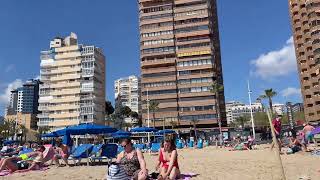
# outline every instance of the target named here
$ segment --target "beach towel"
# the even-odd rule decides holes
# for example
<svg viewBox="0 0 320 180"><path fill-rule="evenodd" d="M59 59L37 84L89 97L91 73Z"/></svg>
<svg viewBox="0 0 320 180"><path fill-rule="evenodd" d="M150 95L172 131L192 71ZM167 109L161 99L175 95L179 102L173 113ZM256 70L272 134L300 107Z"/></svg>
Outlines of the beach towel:
<svg viewBox="0 0 320 180"><path fill-rule="evenodd" d="M199 174L191 173L183 173L182 175L181 173L179 180L189 180L193 177L195 177ZM156 180L156 178L152 177L154 178L150 178L150 180ZM154 173L157 174L158 176L158 173Z"/></svg>
<svg viewBox="0 0 320 180"><path fill-rule="evenodd" d="M6 176L10 174L10 171L8 170L4 170L0 172L0 176Z"/></svg>

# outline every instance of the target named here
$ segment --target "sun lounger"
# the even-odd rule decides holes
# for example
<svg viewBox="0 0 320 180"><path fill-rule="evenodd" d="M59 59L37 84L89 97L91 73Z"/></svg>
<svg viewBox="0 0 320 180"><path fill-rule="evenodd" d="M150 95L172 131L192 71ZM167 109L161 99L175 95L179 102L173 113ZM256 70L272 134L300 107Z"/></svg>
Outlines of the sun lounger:
<svg viewBox="0 0 320 180"><path fill-rule="evenodd" d="M150 151L151 153L155 153L159 152L161 144L160 146L160 143L152 143Z"/></svg>
<svg viewBox="0 0 320 180"><path fill-rule="evenodd" d="M79 146L78 146L71 155L70 154L69 160L73 160L75 164L81 163L80 162L82 158L88 158L93 148L93 145L91 144L83 144ZM76 163L76 159L78 162Z"/></svg>
<svg viewBox="0 0 320 180"><path fill-rule="evenodd" d="M120 145L118 145L118 149L117 150L118 154L122 152L123 150L124 152L124 148Z"/></svg>
<svg viewBox="0 0 320 180"><path fill-rule="evenodd" d="M96 154L94 156L92 151L92 156L88 159L90 159L90 162L94 163L97 159L100 162L102 162L102 160L112 160L112 159L117 157L118 151L118 146L115 144L107 144L103 145L100 146L98 145L96 147L97 150L100 147L100 148Z"/></svg>
<svg viewBox="0 0 320 180"><path fill-rule="evenodd" d="M142 151L145 151L146 149L146 145L144 144L134 144L133 147Z"/></svg>

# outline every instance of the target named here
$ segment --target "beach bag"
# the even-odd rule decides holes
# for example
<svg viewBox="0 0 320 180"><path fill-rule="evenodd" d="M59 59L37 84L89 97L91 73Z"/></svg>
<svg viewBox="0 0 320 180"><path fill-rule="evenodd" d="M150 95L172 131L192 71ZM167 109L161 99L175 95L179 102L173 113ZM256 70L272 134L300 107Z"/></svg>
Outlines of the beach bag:
<svg viewBox="0 0 320 180"><path fill-rule="evenodd" d="M109 165L108 163L108 168L106 178L108 180L130 180L130 177L126 174L124 170L119 164L115 163L110 163Z"/></svg>

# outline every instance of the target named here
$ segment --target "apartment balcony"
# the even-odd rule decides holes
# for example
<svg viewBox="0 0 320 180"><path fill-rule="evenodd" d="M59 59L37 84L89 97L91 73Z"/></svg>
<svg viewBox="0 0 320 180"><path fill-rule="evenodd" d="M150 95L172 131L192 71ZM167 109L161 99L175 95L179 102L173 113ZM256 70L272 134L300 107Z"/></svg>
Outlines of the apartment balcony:
<svg viewBox="0 0 320 180"><path fill-rule="evenodd" d="M57 106L53 106L49 107L50 112L51 111L66 110L75 109L79 109L79 105L55 105Z"/></svg>
<svg viewBox="0 0 320 180"><path fill-rule="evenodd" d="M197 47L193 47L182 49L177 49L177 54L187 53L200 52L206 52L206 54L211 54L211 46L209 45L207 46Z"/></svg>
<svg viewBox="0 0 320 180"><path fill-rule="evenodd" d="M199 120L199 122L197 122L197 125L205 125L209 124L213 125L214 124L218 124L217 119L212 119L210 120ZM180 125L188 125L193 126L193 122L191 121L184 120L180 120Z"/></svg>
<svg viewBox="0 0 320 180"><path fill-rule="evenodd" d="M176 81L176 77L174 74L173 76L161 77L147 78L143 77L141 80L141 83L153 83L157 82L172 81Z"/></svg>
<svg viewBox="0 0 320 180"><path fill-rule="evenodd" d="M56 119L64 118L79 117L80 115L80 113L78 112L76 113L67 113L55 114L51 114L50 113L49 118L58 118Z"/></svg>
<svg viewBox="0 0 320 180"><path fill-rule="evenodd" d="M194 70L209 69L213 69L213 65L211 64L207 64L205 65L193 66L189 66L179 67L178 65L177 69L178 71L187 70Z"/></svg>
<svg viewBox="0 0 320 180"><path fill-rule="evenodd" d="M171 26L165 26L156 28L142 29L140 27L140 34L145 33L149 33L154 32L158 31L156 32L161 31L166 31L173 30L173 25Z"/></svg>
<svg viewBox="0 0 320 180"><path fill-rule="evenodd" d="M54 98L51 96L43 96L39 97L38 103L39 102L40 103L48 103Z"/></svg>
<svg viewBox="0 0 320 180"><path fill-rule="evenodd" d="M145 19L141 21L140 19L140 26L148 24L152 24L166 22L171 22L173 21L173 17L162 17L164 18L149 19Z"/></svg>
<svg viewBox="0 0 320 180"><path fill-rule="evenodd" d="M212 82L208 82L204 83L194 83L184 84L180 84L179 83L178 88L189 88L194 87L207 86L211 86L212 84Z"/></svg>
<svg viewBox="0 0 320 180"><path fill-rule="evenodd" d="M71 83L63 83L51 84L51 88L60 88L75 87L79 87L80 89L80 82L73 82Z"/></svg>
<svg viewBox="0 0 320 180"><path fill-rule="evenodd" d="M214 114L218 113L214 110L207 110L205 111L195 111L181 112L180 110L180 116L197 115L201 115L210 114Z"/></svg>
<svg viewBox="0 0 320 180"><path fill-rule="evenodd" d="M203 9L207 9L208 7L206 3L205 4L201 4L192 6L181 7L179 8L175 8L175 13L190 11L194 10ZM175 3L176 5L181 4L192 2L194 2L194 0L177 0L179 1L175 1Z"/></svg>
<svg viewBox="0 0 320 180"><path fill-rule="evenodd" d="M208 96L212 96L215 94L208 92L195 92L191 93L180 93L179 96L180 98L189 97L193 97Z"/></svg>
<svg viewBox="0 0 320 180"><path fill-rule="evenodd" d="M165 90L176 89L177 88L176 85L172 85L170 86L165 86L151 87L147 87L149 88L143 87L141 88L141 92L146 92L148 88L149 91Z"/></svg>
<svg viewBox="0 0 320 180"><path fill-rule="evenodd" d="M187 101L179 101L179 106L182 107L198 106L202 106L213 105L216 103L216 100L212 98L212 99L199 100Z"/></svg>
<svg viewBox="0 0 320 180"><path fill-rule="evenodd" d="M178 76L178 80L182 79L186 79L201 78L209 77L213 77L216 75L212 72L207 72L209 73L195 74L185 75L181 76L183 75Z"/></svg>
<svg viewBox="0 0 320 180"><path fill-rule="evenodd" d="M159 108L174 108L178 107L178 106L177 102L166 102L164 103L159 103Z"/></svg>
<svg viewBox="0 0 320 180"><path fill-rule="evenodd" d="M169 112L155 112L155 117L156 119L159 118L176 117L178 116L178 112L176 111L173 111ZM150 111L150 125L152 125L153 114ZM147 113L143 113L142 115L142 119L147 119Z"/></svg>
<svg viewBox="0 0 320 180"><path fill-rule="evenodd" d="M151 40L167 39L173 39L174 37L174 35L172 34L164 34L162 35L156 36L144 37L140 36L140 42Z"/></svg>
<svg viewBox="0 0 320 180"><path fill-rule="evenodd" d="M68 67L61 67L55 70L51 70L51 73L54 74L65 73L76 72L81 71L81 67L72 67L74 68Z"/></svg>
<svg viewBox="0 0 320 180"><path fill-rule="evenodd" d="M45 114L41 113L43 114L39 114L38 113L37 118L48 118L49 116L49 114Z"/></svg>
<svg viewBox="0 0 320 180"><path fill-rule="evenodd" d="M50 81L51 80L52 81L56 81L69 80L80 79L80 74L64 74L60 76L51 77Z"/></svg>
<svg viewBox="0 0 320 180"><path fill-rule="evenodd" d="M176 70L175 66L171 66L169 67L161 67L153 68L141 69L141 74L145 74L160 73L171 72L175 72Z"/></svg>
<svg viewBox="0 0 320 180"><path fill-rule="evenodd" d="M67 52L69 53L57 54L55 55L55 59L66 59L80 57L81 55L81 53L79 52Z"/></svg>
<svg viewBox="0 0 320 180"><path fill-rule="evenodd" d="M169 58L171 59L162 59L156 60L142 61L141 63L141 67L156 67L160 65L175 65L175 59L173 58Z"/></svg>
<svg viewBox="0 0 320 180"><path fill-rule="evenodd" d="M51 100L51 103L63 103L72 102L76 102L80 101L80 97L64 97L62 98L55 98Z"/></svg>
<svg viewBox="0 0 320 180"><path fill-rule="evenodd" d="M49 107L47 106L43 106L39 105L38 108L39 111L48 111L49 109Z"/></svg>
<svg viewBox="0 0 320 180"><path fill-rule="evenodd" d="M58 48L55 48L55 52L57 53L71 51L78 51L79 50L79 46L77 45L73 45L71 46L66 46Z"/></svg>
<svg viewBox="0 0 320 180"><path fill-rule="evenodd" d="M66 66L75 65L79 65L81 64L81 60L79 59L75 60L63 60L55 61L54 65L53 65L54 67L61 66Z"/></svg>
<svg viewBox="0 0 320 180"><path fill-rule="evenodd" d="M176 46L185 45L191 44L192 41L192 44L197 43L207 43L205 42L210 43L211 42L210 37L207 37L207 38L196 40L185 41L179 42L178 40L176 44L178 45Z"/></svg>
<svg viewBox="0 0 320 180"><path fill-rule="evenodd" d="M78 88L74 88L76 89L62 89L59 91L55 90L57 91L53 91L52 90L51 95L55 96L62 95L67 95L80 94L80 89Z"/></svg>
<svg viewBox="0 0 320 180"><path fill-rule="evenodd" d="M140 50L142 50L152 48L156 48L167 47L174 46L174 42L170 42L166 43L158 44L148 45L144 45L140 46Z"/></svg>
<svg viewBox="0 0 320 180"><path fill-rule="evenodd" d="M57 127L61 127L68 126L77 125L79 124L79 120L69 120L65 119L67 120L55 120L51 122L48 123L48 126Z"/></svg>
<svg viewBox="0 0 320 180"><path fill-rule="evenodd" d="M177 94L175 93L171 93L173 94L169 94L153 95L149 95L149 100L165 99L168 99L177 98ZM147 96L145 95L143 95L141 99L143 100L141 101L143 101L147 100Z"/></svg>
<svg viewBox="0 0 320 180"><path fill-rule="evenodd" d="M193 31L189 32L178 33L176 34L176 38L188 37L193 36L208 35L210 34L210 31L208 30L201 30L197 31Z"/></svg>

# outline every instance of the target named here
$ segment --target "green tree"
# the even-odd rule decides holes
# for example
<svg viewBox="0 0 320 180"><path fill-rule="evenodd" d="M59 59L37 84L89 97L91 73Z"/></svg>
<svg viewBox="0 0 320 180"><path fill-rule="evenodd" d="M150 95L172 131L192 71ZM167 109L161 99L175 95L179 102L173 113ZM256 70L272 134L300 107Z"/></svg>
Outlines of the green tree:
<svg viewBox="0 0 320 180"><path fill-rule="evenodd" d="M264 94L260 95L260 98L263 99L268 99L269 107L272 115L273 113L273 105L272 98L276 96L277 95L277 91L276 93L272 88L270 89L266 89L264 92Z"/></svg>
<svg viewBox="0 0 320 180"><path fill-rule="evenodd" d="M238 125L241 125L242 128L244 128L245 124L251 119L247 116L245 115L243 116L238 117L235 119L235 123Z"/></svg>
<svg viewBox="0 0 320 180"><path fill-rule="evenodd" d="M110 101L106 101L105 104L105 114L108 115L112 115L110 114L114 113L115 110Z"/></svg>
<svg viewBox="0 0 320 180"><path fill-rule="evenodd" d="M41 135L49 132L50 130L50 128L48 127L38 127L38 131L37 131L36 135L38 142L41 141Z"/></svg>
<svg viewBox="0 0 320 180"><path fill-rule="evenodd" d="M258 127L265 126L269 126L269 121L267 116L265 112L257 112L254 114L255 126Z"/></svg>
<svg viewBox="0 0 320 180"><path fill-rule="evenodd" d="M224 91L224 87L221 83L220 85L217 80L213 82L211 86L210 91L211 93L215 94L215 98L216 102L215 103L215 107L218 117L218 122L220 134L220 138L222 138L222 134L221 119L220 104L219 105L220 100L219 102L220 93ZM222 141L222 139L219 140Z"/></svg>
<svg viewBox="0 0 320 180"><path fill-rule="evenodd" d="M155 100L151 100L149 103L149 110L152 112L153 116L153 126L155 129L155 119L156 121L155 115L156 111L160 110L159 109L159 102Z"/></svg>

